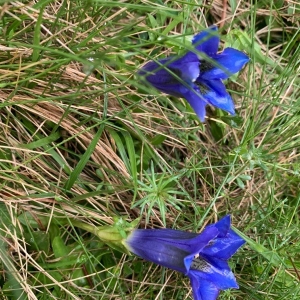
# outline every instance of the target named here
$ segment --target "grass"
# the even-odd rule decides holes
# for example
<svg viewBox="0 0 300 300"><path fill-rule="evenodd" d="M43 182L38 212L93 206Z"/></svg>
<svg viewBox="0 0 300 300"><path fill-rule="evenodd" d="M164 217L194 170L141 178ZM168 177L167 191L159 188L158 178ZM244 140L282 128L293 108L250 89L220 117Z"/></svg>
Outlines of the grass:
<svg viewBox="0 0 300 300"><path fill-rule="evenodd" d="M49 1L1 1L0 20L0 224L1 245L0 299L192 299L189 281L180 274L110 249L95 236L82 229L72 226L72 219L98 226L114 223L114 217L123 217L129 222L141 217L139 228L160 228L167 227L198 232L206 225L230 213L234 225L249 242L230 261L240 286L240 290L228 290L221 293L219 299L298 299L300 274L299 203L300 134L299 44L300 6L294 1L170 1ZM185 51L193 34L212 24L223 25L220 31L222 44L245 51L252 59L245 69L225 83L236 104L237 117L230 117L222 111L209 109L207 123L201 124L185 100L167 96L141 84L135 74L145 62Z"/></svg>

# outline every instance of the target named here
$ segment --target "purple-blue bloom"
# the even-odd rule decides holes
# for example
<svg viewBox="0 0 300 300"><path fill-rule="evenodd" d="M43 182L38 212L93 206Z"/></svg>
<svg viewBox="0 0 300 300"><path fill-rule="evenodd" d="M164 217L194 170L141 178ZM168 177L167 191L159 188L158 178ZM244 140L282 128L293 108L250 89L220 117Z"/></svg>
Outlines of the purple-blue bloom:
<svg viewBox="0 0 300 300"><path fill-rule="evenodd" d="M214 26L205 30L194 36L192 41L195 51L190 51L180 58L176 57L171 57L149 62L139 71L139 75L144 76L146 81L162 92L178 97L182 97L186 99L194 110L202 122L205 120L206 111L205 107L209 104L226 111L233 115L235 112L233 100L227 92L222 80L226 79L233 74L241 70L242 68L249 60L248 56L242 52L230 47L226 48L221 53L217 53L219 44L219 38L216 32L218 27Z"/></svg>
<svg viewBox="0 0 300 300"><path fill-rule="evenodd" d="M226 261L246 242L230 228L230 216L229 214L216 223L208 226L199 234L170 229L135 229L129 236L125 242L125 244L131 252L143 258L144 259L180 272L189 277L193 292L194 300L216 300L220 290L224 290L230 288L239 288L235 277Z"/></svg>

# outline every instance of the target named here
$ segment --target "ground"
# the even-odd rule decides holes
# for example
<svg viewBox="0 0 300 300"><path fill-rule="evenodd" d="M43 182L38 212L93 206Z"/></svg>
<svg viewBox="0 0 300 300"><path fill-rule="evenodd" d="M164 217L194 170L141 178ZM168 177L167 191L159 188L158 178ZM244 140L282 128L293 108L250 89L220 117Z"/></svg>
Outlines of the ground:
<svg viewBox="0 0 300 300"><path fill-rule="evenodd" d="M299 223L300 111L299 48L300 7L297 1L222 1L161 1L138 0L134 1L48 1L1 1L0 16L0 219L0 299L113 299L117 300L160 299L192 299L190 283L183 275L110 248L93 234L75 225L80 222L95 226L113 224L118 217L130 222L138 219L138 228L172 228L199 233L207 224L215 222L226 214L231 214L233 225L248 242L231 260L230 264L241 289L222 291L218 299L299 299L300 253ZM181 54L190 49L192 36L213 24L218 25L221 42L219 51L230 46L246 53L251 60L242 71L224 82L235 103L236 115L231 116L210 106L205 123L201 123L185 99L168 96L141 82L136 72L148 61Z"/></svg>

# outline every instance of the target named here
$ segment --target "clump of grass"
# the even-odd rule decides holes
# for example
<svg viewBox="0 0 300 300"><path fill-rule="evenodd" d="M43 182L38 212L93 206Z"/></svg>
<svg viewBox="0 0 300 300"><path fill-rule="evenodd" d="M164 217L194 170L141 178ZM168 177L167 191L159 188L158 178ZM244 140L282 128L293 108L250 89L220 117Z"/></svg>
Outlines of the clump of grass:
<svg viewBox="0 0 300 300"><path fill-rule="evenodd" d="M246 1L229 1L224 12L223 0L215 1L159 1L145 2L73 1L3 2L1 12L0 79L0 129L0 247L2 271L0 275L0 297L7 299L192 299L189 283L180 275L110 249L94 236L72 225L73 218L94 225L112 224L115 216L124 217L129 221L141 217L140 227L170 227L198 232L207 224L228 213L232 213L234 225L249 238L248 244L231 261L241 289L223 292L219 299L298 299L299 295L299 175L299 47L296 40L299 35L299 5L292 1L255 2L251 5ZM174 53L182 53L188 46L189 37L211 24L219 24L222 42L247 52L252 61L238 76L225 83L235 100L238 116L232 118L217 110L210 110L207 123L202 125L184 100L169 97L141 84L135 74L138 68L148 60L161 58Z"/></svg>

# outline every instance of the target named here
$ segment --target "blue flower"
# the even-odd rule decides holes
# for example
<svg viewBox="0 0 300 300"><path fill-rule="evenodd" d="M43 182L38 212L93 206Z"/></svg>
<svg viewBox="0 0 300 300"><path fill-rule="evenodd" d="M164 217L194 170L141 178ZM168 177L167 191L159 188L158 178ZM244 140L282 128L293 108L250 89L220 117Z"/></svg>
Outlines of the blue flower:
<svg viewBox="0 0 300 300"><path fill-rule="evenodd" d="M199 234L170 229L135 229L129 236L125 242L126 247L133 253L144 259L185 274L190 278L193 292L194 300L216 300L220 290L224 290L230 288L239 288L235 277L226 261L246 242L230 228L230 215L227 215L218 222L206 227L203 232Z"/></svg>
<svg viewBox="0 0 300 300"><path fill-rule="evenodd" d="M227 92L222 80L226 79L233 74L241 70L242 68L249 60L248 56L241 52L233 48L225 48L224 51L218 54L219 37L216 32L217 27L213 26L198 34L193 37L192 44L195 48L195 51L190 51L180 58L176 57L171 57L149 62L139 71L139 75L144 76L146 81L162 92L178 97L182 97L186 99L194 110L202 122L205 120L206 111L204 107L209 104L226 111L233 115L235 113L233 100Z"/></svg>

